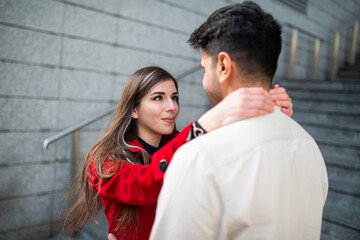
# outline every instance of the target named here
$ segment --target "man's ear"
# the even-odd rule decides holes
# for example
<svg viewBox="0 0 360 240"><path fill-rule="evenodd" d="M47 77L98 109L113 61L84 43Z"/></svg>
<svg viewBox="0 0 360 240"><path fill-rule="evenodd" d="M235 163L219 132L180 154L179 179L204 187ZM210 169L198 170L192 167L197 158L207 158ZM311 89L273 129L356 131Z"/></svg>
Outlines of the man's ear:
<svg viewBox="0 0 360 240"><path fill-rule="evenodd" d="M132 112L131 117L134 119L138 119L138 116L136 108L134 108Z"/></svg>
<svg viewBox="0 0 360 240"><path fill-rule="evenodd" d="M220 84L222 84L226 82L230 79L231 74L233 70L232 67L232 60L230 56L227 52L223 52L223 51L218 54L218 56L216 69L218 76L218 77Z"/></svg>

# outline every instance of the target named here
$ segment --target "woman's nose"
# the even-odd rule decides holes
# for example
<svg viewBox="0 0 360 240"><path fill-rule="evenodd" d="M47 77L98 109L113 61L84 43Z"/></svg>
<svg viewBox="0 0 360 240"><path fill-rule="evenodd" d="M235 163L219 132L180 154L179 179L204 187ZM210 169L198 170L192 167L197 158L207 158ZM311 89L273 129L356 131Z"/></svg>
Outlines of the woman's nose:
<svg viewBox="0 0 360 240"><path fill-rule="evenodd" d="M170 100L166 101L166 111L174 111L176 108L176 104L172 99L168 99Z"/></svg>

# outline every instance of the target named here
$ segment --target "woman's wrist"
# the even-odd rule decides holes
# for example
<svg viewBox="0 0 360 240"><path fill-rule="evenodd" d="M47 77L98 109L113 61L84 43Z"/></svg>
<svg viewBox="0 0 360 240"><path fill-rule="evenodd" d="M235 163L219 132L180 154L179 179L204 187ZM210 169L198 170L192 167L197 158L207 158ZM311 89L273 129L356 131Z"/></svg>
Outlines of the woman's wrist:
<svg viewBox="0 0 360 240"><path fill-rule="evenodd" d="M202 127L202 128L208 132L210 132L214 130L220 126L221 125L218 121L219 119L218 115L219 115L216 111L216 105L215 107L209 110L198 119L197 121Z"/></svg>

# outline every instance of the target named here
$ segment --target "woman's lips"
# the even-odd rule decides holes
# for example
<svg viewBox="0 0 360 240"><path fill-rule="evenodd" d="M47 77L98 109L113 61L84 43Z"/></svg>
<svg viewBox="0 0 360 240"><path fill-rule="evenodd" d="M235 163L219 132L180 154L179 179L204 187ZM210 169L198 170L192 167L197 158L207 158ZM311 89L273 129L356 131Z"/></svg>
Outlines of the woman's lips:
<svg viewBox="0 0 360 240"><path fill-rule="evenodd" d="M165 118L162 118L160 119L168 123L174 123L175 122L175 118L173 117L169 117Z"/></svg>

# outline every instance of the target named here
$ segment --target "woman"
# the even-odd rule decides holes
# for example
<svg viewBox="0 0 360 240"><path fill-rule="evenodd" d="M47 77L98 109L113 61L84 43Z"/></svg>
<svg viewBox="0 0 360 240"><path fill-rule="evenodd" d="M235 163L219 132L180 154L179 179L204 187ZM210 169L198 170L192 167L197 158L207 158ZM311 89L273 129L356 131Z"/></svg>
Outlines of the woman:
<svg viewBox="0 0 360 240"><path fill-rule="evenodd" d="M91 149L86 156L81 177L81 194L79 199L75 204L65 215L65 222L64 226L68 228L68 232L76 232L88 218L95 219L102 202L106 216L109 222L109 233L113 233L119 239L148 239L155 216L157 198L160 191L165 170L176 150L190 139L195 137L199 132L207 132L196 122L190 124L179 133L175 130L175 124L179 111L178 85L176 80L166 71L158 67L146 67L135 72L129 79L124 88L123 94L118 104L107 132ZM211 118L226 118L227 106L221 106L211 109ZM270 112L274 104L269 96L263 108L255 115L261 115L265 112ZM286 93L279 100L285 100L286 105L290 105L290 100ZM243 116L232 116L232 119L241 119ZM235 121L231 119L228 123Z"/></svg>

